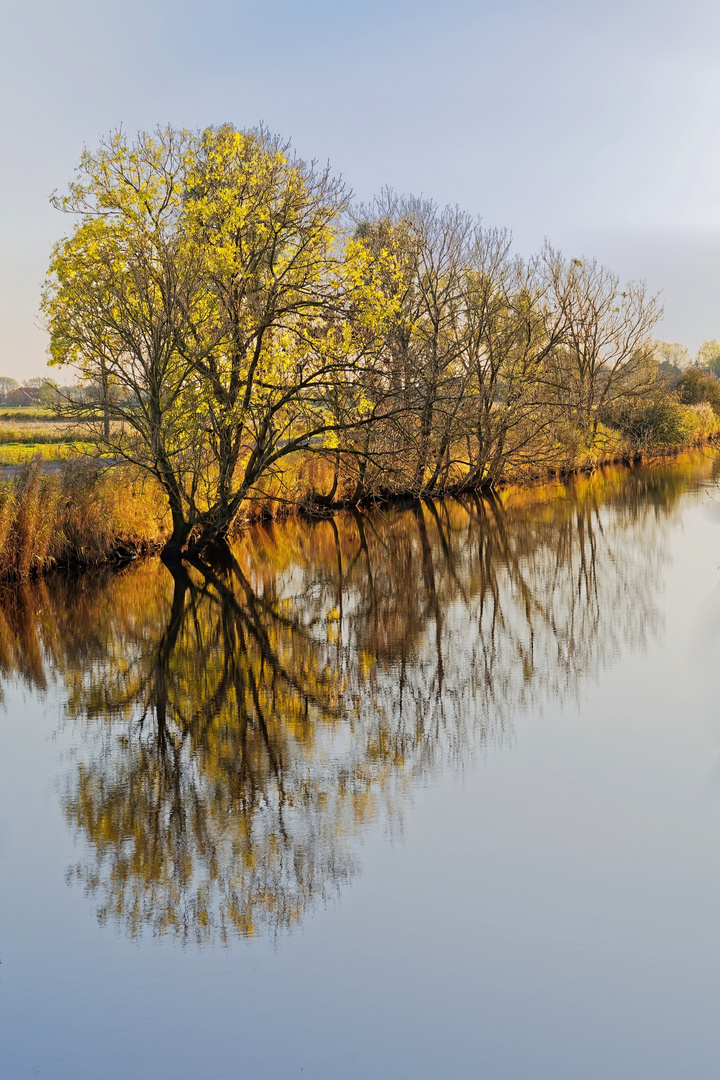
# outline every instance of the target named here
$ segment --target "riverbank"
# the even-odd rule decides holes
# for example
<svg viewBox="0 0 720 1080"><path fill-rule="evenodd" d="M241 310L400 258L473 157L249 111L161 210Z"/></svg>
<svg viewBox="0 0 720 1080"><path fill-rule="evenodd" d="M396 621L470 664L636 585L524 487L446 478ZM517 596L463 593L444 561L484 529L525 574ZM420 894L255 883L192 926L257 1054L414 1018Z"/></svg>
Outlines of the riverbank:
<svg viewBox="0 0 720 1080"><path fill-rule="evenodd" d="M68 461L60 468L38 456L11 478L0 480L0 580L25 580L56 570L119 565L143 555L159 554L170 531L162 493L152 480L138 476L130 467L118 465L100 470L89 461ZM666 464L684 456L716 452L720 442L720 434L716 433L694 445L629 450L570 465L524 471L491 486L469 488L459 484L432 495L432 499L487 496L491 490L503 501L509 497L541 499L561 497L567 485L599 471ZM255 522L277 520L294 515L309 517L326 516L352 509L405 504L418 499L418 493L389 491L379 488L358 499L324 497L318 483L322 478L316 461L308 469L298 469L291 488L281 496L271 490L249 502L234 531L239 534Z"/></svg>
<svg viewBox="0 0 720 1080"><path fill-rule="evenodd" d="M633 450L617 454L602 456L590 462L546 468L529 468L494 483L469 487L462 484L452 485L438 492L418 494L412 491L397 492L380 489L360 499L336 499L328 501L321 495L311 495L299 507L287 508L281 507L273 514L267 506L256 516L271 517L282 516L283 510L291 512L295 510L314 516L318 513L333 513L364 506L389 505L427 498L439 501L446 498L455 498L473 494L484 495L509 489L529 489L543 486L552 481L561 482L588 475L603 469L618 466L626 468L666 464L683 455L706 450L720 448L720 433L716 433L701 442L681 446L657 448L653 450Z"/></svg>

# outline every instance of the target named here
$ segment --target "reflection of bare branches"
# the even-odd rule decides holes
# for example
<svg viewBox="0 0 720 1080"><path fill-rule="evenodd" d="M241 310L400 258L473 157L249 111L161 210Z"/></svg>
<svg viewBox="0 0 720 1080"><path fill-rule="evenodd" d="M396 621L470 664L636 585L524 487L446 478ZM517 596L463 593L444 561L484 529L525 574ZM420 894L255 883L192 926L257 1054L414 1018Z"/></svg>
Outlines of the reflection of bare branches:
<svg viewBox="0 0 720 1080"><path fill-rule="evenodd" d="M394 813L412 779L464 760L481 742L506 739L517 709L536 708L549 696L572 696L580 678L596 671L627 643L643 643L660 620L652 595L664 554L664 523L700 466L692 469L609 472L581 482L559 499L518 495L435 504L427 502L368 516L355 512L331 520L258 527L220 565L196 564L171 576L161 565L145 564L122 575L54 582L5 597L0 607L0 664L43 687L49 673L65 682L68 714L85 725L78 766L66 777L62 798L66 815L88 844L72 874L93 897L101 919L117 922L134 935L146 929L200 942L295 924L312 903L337 891L356 869L352 838L379 813Z"/></svg>

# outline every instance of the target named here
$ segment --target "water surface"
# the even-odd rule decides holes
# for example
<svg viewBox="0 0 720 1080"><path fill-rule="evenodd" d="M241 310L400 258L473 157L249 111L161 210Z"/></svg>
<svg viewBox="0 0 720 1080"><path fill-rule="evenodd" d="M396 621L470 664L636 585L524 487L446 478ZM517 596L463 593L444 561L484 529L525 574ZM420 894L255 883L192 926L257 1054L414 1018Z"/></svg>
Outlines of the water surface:
<svg viewBox="0 0 720 1080"><path fill-rule="evenodd" d="M0 595L0 1075L12 1078L369 1078L695 1078L716 1076L720 965L720 510L714 457L697 455L652 470L608 470L570 485L504 493L495 499L427 504L256 528L223 561L174 574L152 560L123 571L49 580Z"/></svg>

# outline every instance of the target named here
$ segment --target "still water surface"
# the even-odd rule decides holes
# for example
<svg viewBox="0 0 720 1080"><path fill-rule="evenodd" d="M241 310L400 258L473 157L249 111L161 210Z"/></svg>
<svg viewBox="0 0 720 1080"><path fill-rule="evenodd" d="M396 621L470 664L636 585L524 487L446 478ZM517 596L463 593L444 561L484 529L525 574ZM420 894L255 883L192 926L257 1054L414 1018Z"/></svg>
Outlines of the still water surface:
<svg viewBox="0 0 720 1080"><path fill-rule="evenodd" d="M720 502L717 458L696 455L665 468L609 471L579 482L484 500L418 506L254 529L223 564L174 576L154 561L112 574L49 581L0 595L0 1077L86 1080L247 1080L485 1077L489 1080L717 1078L720 1041Z"/></svg>

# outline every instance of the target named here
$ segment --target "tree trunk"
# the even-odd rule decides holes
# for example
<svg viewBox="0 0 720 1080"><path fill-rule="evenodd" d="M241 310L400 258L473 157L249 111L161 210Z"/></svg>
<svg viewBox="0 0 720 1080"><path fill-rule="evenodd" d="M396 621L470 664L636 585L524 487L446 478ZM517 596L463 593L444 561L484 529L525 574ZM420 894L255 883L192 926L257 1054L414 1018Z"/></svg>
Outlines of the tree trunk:
<svg viewBox="0 0 720 1080"><path fill-rule="evenodd" d="M168 564L176 563L183 558L186 552L186 546L193 527L187 521L181 509L172 508L172 515L173 527L172 532L163 549L161 555L163 561Z"/></svg>

